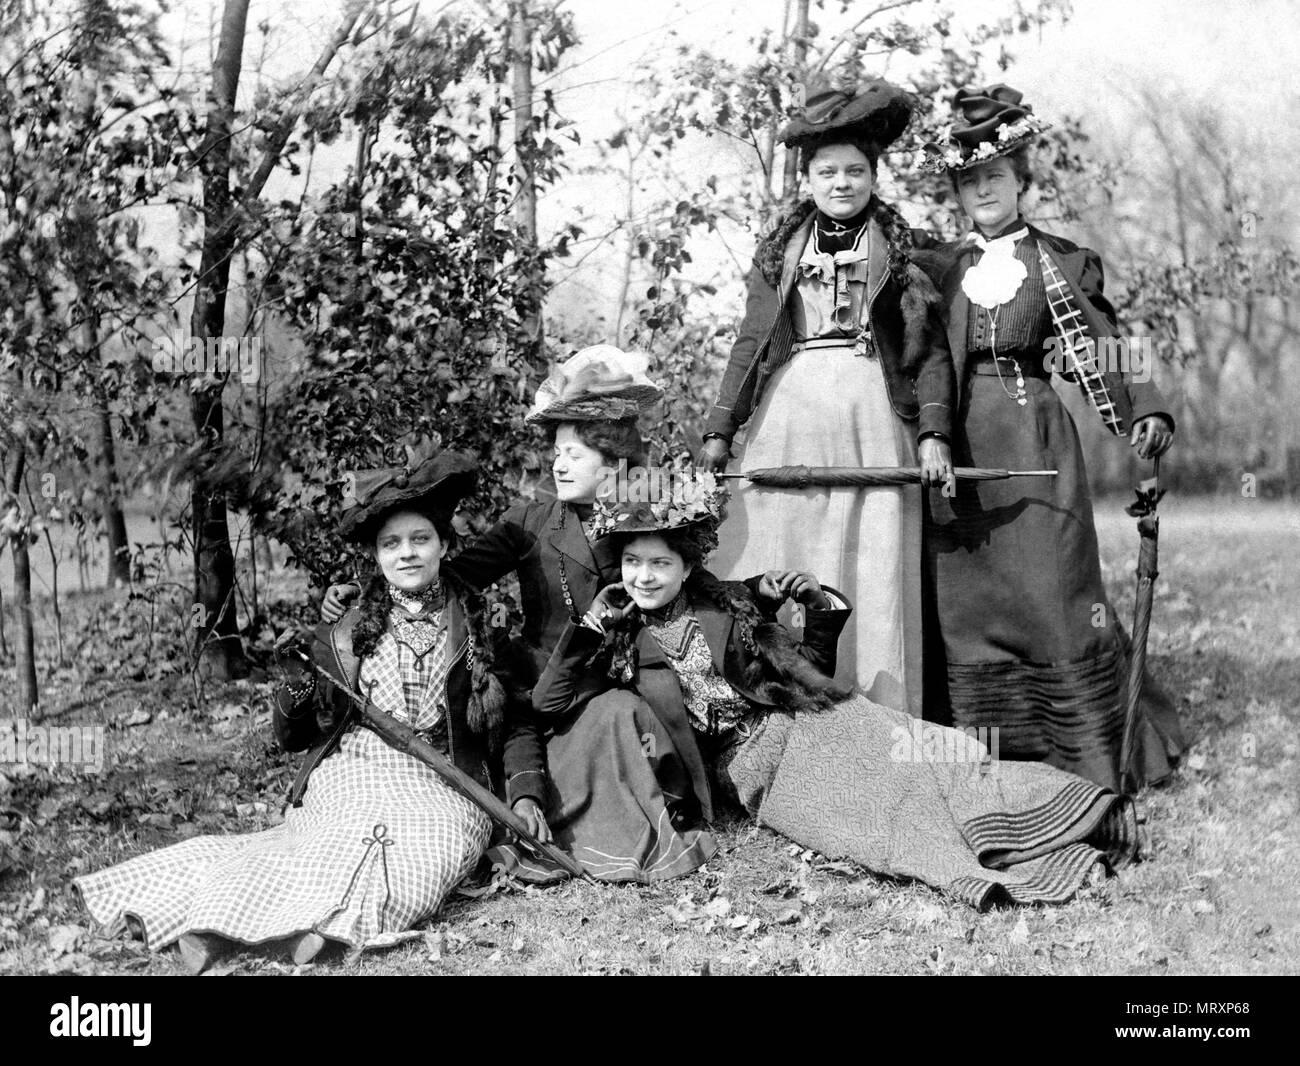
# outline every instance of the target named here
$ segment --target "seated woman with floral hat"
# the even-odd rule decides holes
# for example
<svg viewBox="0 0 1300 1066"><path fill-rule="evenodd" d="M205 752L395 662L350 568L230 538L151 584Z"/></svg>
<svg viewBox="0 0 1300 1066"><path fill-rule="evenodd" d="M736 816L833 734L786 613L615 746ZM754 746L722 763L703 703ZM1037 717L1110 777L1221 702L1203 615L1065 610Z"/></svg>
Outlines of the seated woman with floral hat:
<svg viewBox="0 0 1300 1066"><path fill-rule="evenodd" d="M282 942L298 964L308 962L330 940L357 950L390 945L436 912L444 898L477 864L490 840L489 818L421 761L393 748L361 722L353 693L410 727L484 787L493 787L492 748L503 730L505 697L493 667L493 649L481 598L440 567L454 537L450 520L457 502L474 488L477 464L467 456L425 448L416 450L406 467L363 472L357 478L356 503L344 512L338 531L346 538L369 548L375 564L359 602L336 623L318 627L308 653L292 656L272 714L276 736L287 751L308 751L282 824L254 834L196 837L75 880L90 915L112 930L135 919L152 951L178 941L183 963L196 974L233 946ZM517 764L507 753L506 774L539 773L541 766Z"/></svg>
<svg viewBox="0 0 1300 1066"><path fill-rule="evenodd" d="M700 807L711 812L715 790L738 801L763 824L832 858L847 858L883 875L921 880L981 908L997 901L1060 903L1072 897L1085 880L1136 855L1136 827L1131 800L1072 775L1040 764L999 762L980 740L848 694L833 681L837 641L851 608L808 573L783 574L777 586L800 604L805 618L802 643L774 620L781 597L767 601L742 584L719 581L703 565L716 544L725 494L707 473L691 485L679 483L672 500L598 508L594 529L606 538L620 564L622 581L604 588L582 620L567 627L533 695L539 716L559 722L609 690L631 692L647 702L674 733L683 761L707 767L709 780L697 785Z"/></svg>

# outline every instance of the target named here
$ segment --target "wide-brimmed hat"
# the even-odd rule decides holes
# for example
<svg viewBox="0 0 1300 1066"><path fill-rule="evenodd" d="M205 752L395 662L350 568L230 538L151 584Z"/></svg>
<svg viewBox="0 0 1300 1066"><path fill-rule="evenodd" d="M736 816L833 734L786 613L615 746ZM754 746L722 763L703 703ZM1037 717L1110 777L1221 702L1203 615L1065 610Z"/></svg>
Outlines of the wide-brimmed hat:
<svg viewBox="0 0 1300 1066"><path fill-rule="evenodd" d="M663 391L648 378L649 357L639 352L626 352L611 345L595 345L581 350L556 367L537 390L533 406L526 417L526 423L543 423L615 420L637 417L648 412L663 396Z"/></svg>
<svg viewBox="0 0 1300 1066"><path fill-rule="evenodd" d="M984 88L958 91L953 97L953 107L959 118L944 130L940 141L927 143L923 148L922 169L938 172L961 171L1015 151L1032 140L1053 125L1032 114L1032 106L1022 103L1023 94L1003 83Z"/></svg>
<svg viewBox="0 0 1300 1066"><path fill-rule="evenodd" d="M690 527L705 527L715 530L725 516L725 505L730 492L711 472L664 469L660 478L650 482L656 487L655 498L648 501L638 499L607 501L599 500L595 503L589 527L593 539L599 539L613 535L659 533Z"/></svg>
<svg viewBox="0 0 1300 1066"><path fill-rule="evenodd" d="M916 101L910 93L882 79L869 79L845 90L827 85L814 85L806 101L802 114L786 123L777 134L778 141L794 148L803 148L827 139L828 135L838 134L869 142L876 148L876 155L899 137L911 119Z"/></svg>
<svg viewBox="0 0 1300 1066"><path fill-rule="evenodd" d="M407 509L451 515L461 500L474 491L477 481L478 462L466 454L449 450L441 451L433 443L424 443L410 450L406 465L358 471L352 475L350 499L342 514L338 528L339 534L351 541L362 542L372 539L383 519L396 510Z"/></svg>

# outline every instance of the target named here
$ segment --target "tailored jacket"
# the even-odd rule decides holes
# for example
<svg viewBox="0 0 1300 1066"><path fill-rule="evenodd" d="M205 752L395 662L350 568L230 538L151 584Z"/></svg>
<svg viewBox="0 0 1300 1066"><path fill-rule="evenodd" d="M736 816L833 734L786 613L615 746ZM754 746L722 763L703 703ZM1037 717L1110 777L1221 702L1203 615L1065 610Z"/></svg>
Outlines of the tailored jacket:
<svg viewBox="0 0 1300 1066"><path fill-rule="evenodd" d="M325 675L316 674L316 683L310 699L297 707L284 684L277 690L272 719L276 738L286 751L309 751L288 797L292 806L300 805L310 777L320 762L336 750L345 731L360 718L360 710L347 690L363 695L359 689L360 658L353 652L352 631L360 617L360 609L353 607L336 623L317 626L307 654ZM465 610L458 597L449 594L446 604L448 630L448 655L453 659L447 679L447 754L454 764L484 787L500 791L500 770L495 768L488 736L470 729L467 716L471 680L468 659L469 635ZM542 762L522 766L507 757L505 771L508 776L529 774L542 780ZM507 719L507 729L529 729L531 722ZM515 752L526 755L532 749L527 745L514 745Z"/></svg>
<svg viewBox="0 0 1300 1066"><path fill-rule="evenodd" d="M573 604L574 617L580 618L602 587L619 578L619 566L607 542L589 543L578 517L566 503L558 500L520 503L510 508L493 527L444 564L444 568L471 588L484 589L511 572L517 571L524 619L522 632L526 654L536 667L527 684L530 688L572 614L565 601L560 574L563 569Z"/></svg>
<svg viewBox="0 0 1300 1066"><path fill-rule="evenodd" d="M1104 272L1101 259L1096 252L1027 224L1030 238L1046 248L1068 283L1075 303L1083 317L1087 331L1094 341L1121 336L1115 310L1104 293ZM964 253L971 245L964 239L952 242L931 243L930 247L946 261L942 284L947 310L947 334L956 376L959 404L967 386L967 329L971 303L961 287L964 270L973 260ZM1134 422L1153 414L1163 415L1173 425L1168 403L1154 381L1134 381L1131 372L1107 369L1102 376L1127 432ZM1045 347L1043 355L1046 359L1052 353Z"/></svg>
<svg viewBox="0 0 1300 1066"><path fill-rule="evenodd" d="M888 244L877 221L870 219L867 320L873 339L872 348L880 359L891 404L898 418L917 423L918 436L950 437L955 390L952 365L942 323L942 309L914 292L904 296L904 289L888 268ZM749 275L746 310L714 404L707 418L705 432L718 435L729 442L756 410L773 373L790 359L794 340L791 311L798 274L797 266L814 229L815 214L810 214L787 241L779 278L766 276L757 255Z"/></svg>
<svg viewBox="0 0 1300 1066"><path fill-rule="evenodd" d="M532 695L534 706L540 718L556 720L584 707L588 700L610 689L628 687L647 702L672 740L689 775L704 818L714 817L705 764L695 739L676 673L649 631L642 626L636 634L637 670L630 685L622 686L607 675L608 656L603 654L604 636L594 630L568 623ZM692 595L690 604L720 675L758 712L784 709L773 699L767 683L776 679L772 667L762 661L760 683L752 682L761 652L744 644L732 614ZM838 639L852 609L806 610L804 636L797 653L828 678L834 675Z"/></svg>

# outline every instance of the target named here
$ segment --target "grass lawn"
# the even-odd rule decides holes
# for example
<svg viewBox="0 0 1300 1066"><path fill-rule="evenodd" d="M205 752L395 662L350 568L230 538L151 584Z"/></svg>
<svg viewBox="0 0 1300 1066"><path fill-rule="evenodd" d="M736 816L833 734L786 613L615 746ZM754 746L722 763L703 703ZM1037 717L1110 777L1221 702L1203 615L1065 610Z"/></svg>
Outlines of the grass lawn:
<svg viewBox="0 0 1300 1066"><path fill-rule="evenodd" d="M690 877L647 888L570 884L548 890L498 885L479 898L456 898L409 943L361 958L323 956L307 973L616 973L1192 974L1300 972L1300 711L1300 507L1254 500L1168 498L1162 505L1161 569L1149 649L1152 669L1178 698L1192 749L1177 780L1141 796L1149 842L1146 860L1068 906L975 911L921 886L888 882L813 854L743 820L722 825L720 855ZM69 888L72 876L198 833L251 831L276 823L293 765L271 745L264 678L207 691L199 701L183 670L157 676L140 636L143 605L119 593L96 593L63 604L69 666L42 677L43 709L50 724L105 725L107 757L102 774L8 766L0 778L0 973L183 973L173 953L152 956L135 943L98 937ZM1131 618L1137 535L1119 500L1097 506L1106 580L1122 617ZM233 955L216 972L294 972L291 961L268 953ZM55 656L52 629L43 616L38 653L43 672ZM0 700L12 698L14 674L11 658L0 669ZM298 579L278 575L270 590L288 595Z"/></svg>

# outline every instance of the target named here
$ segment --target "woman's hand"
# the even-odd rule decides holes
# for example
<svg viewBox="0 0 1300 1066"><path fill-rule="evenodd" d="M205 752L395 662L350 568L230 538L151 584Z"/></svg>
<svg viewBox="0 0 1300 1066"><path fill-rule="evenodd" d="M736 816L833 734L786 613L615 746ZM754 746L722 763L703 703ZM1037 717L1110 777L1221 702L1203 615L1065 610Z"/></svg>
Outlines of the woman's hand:
<svg viewBox="0 0 1300 1066"><path fill-rule="evenodd" d="M1169 448L1172 442L1173 430L1167 419L1160 415L1150 415L1135 422L1132 428L1130 442L1142 459L1153 459L1163 455Z"/></svg>
<svg viewBox="0 0 1300 1066"><path fill-rule="evenodd" d="M512 810L524 821L530 833L542 843L550 843L552 839L551 832L540 807L535 800L525 797L514 802Z"/></svg>
<svg viewBox="0 0 1300 1066"><path fill-rule="evenodd" d="M339 620L347 610L349 603L359 595L361 589L354 583L332 585L328 588L322 604L321 612L322 622L333 623Z"/></svg>
<svg viewBox="0 0 1300 1066"><path fill-rule="evenodd" d="M588 627L608 632L622 624L631 613L635 606L621 582L614 582L603 588L594 599L583 620Z"/></svg>
<svg viewBox="0 0 1300 1066"><path fill-rule="evenodd" d="M831 601L821 587L815 576L810 573L793 570L771 570L764 574L759 585L759 594L779 605L792 598L799 603L816 610L825 610L831 608Z"/></svg>
<svg viewBox="0 0 1300 1066"><path fill-rule="evenodd" d="M728 442L716 437L712 437L705 441L701 449L696 465L705 472L716 472L723 471L730 457L730 447Z"/></svg>
<svg viewBox="0 0 1300 1066"><path fill-rule="evenodd" d="M956 489L956 481L952 465L950 448L947 442L935 437L928 437L919 443L919 460L922 484L928 487L946 486L946 494L953 495Z"/></svg>

